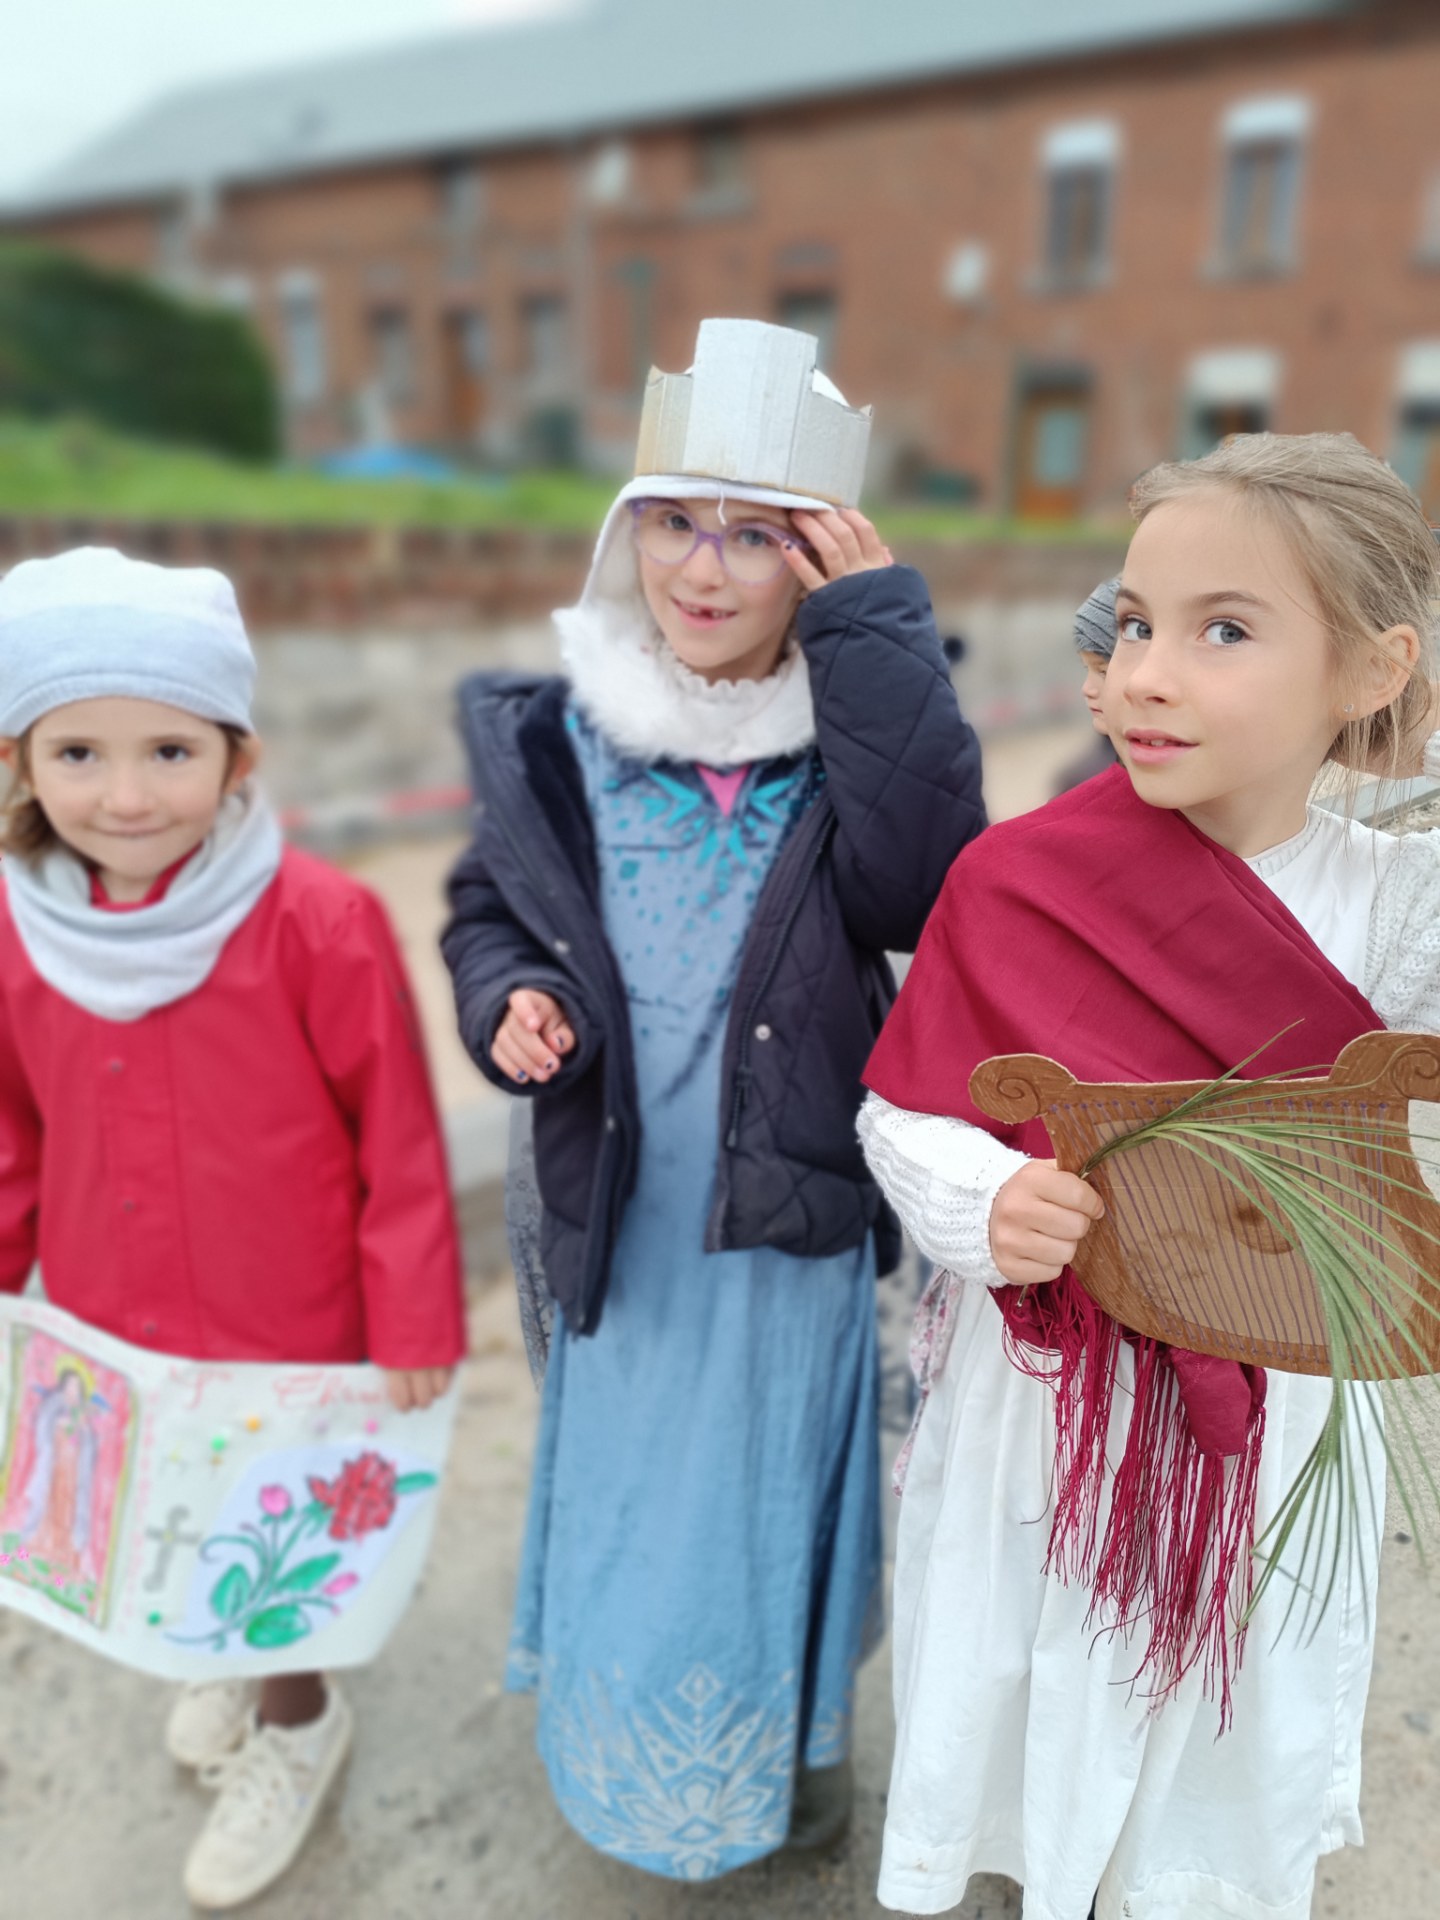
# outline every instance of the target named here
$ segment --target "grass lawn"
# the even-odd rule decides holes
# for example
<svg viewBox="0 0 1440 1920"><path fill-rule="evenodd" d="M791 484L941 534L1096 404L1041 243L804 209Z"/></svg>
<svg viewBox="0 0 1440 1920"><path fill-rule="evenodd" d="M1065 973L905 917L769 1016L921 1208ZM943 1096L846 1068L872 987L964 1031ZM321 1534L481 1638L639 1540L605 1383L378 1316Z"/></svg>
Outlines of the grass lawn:
<svg viewBox="0 0 1440 1920"><path fill-rule="evenodd" d="M97 515L141 519L225 520L301 525L367 524L469 527L523 524L559 529L593 530L615 491L608 481L570 474L526 474L494 480L481 477L446 482L334 479L301 467L257 467L199 451L125 438L77 419L46 425L0 417L0 513Z"/></svg>
<svg viewBox="0 0 1440 1920"><path fill-rule="evenodd" d="M533 526L560 531L595 531L615 491L614 480L570 473L525 473L501 477L470 476L450 482L334 479L300 467L255 467L201 452L125 438L77 419L48 425L0 416L0 514L74 515L148 519L228 520L291 525L377 525L439 527ZM1019 524L940 506L877 507L874 514L886 537L906 541L974 541L990 539L1079 542L1127 537L1124 523Z"/></svg>

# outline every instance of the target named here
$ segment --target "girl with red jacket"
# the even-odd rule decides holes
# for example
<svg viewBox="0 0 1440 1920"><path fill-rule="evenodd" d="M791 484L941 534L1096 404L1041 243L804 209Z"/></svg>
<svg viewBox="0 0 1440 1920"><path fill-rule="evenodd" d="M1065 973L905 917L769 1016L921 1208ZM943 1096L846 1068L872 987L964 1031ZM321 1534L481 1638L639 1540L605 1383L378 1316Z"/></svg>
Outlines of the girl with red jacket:
<svg viewBox="0 0 1440 1920"><path fill-rule="evenodd" d="M211 570L165 570L101 548L20 564L0 584L0 754L13 776L0 821L0 1288L20 1290L38 1257L49 1300L132 1344L202 1360L379 1364L397 1408L424 1407L445 1390L464 1345L460 1263L438 1120L403 965L381 905L355 881L286 846L253 773L258 750L249 719L255 664L229 582ZM351 1742L351 1712L335 1684L311 1672L185 1689L170 1718L166 1743L181 1762L214 1770L221 1791L186 1866L186 1892L205 1908L236 1906L275 1880L298 1854Z"/></svg>

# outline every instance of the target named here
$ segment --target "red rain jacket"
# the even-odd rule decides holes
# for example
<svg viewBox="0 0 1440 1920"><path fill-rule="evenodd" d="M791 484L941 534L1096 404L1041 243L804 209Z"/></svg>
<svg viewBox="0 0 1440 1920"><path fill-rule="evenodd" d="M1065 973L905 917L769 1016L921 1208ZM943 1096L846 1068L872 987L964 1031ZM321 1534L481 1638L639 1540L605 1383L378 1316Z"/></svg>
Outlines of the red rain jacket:
<svg viewBox="0 0 1440 1920"><path fill-rule="evenodd" d="M140 1346L197 1358L283 1362L374 1362L392 1369L451 1365L464 1351L461 1268L443 1144L409 985L384 909L358 882L293 848L200 989L131 1023L94 1017L47 985L29 963L0 888L0 1289L19 1290L38 1254L48 1299L87 1322Z"/></svg>

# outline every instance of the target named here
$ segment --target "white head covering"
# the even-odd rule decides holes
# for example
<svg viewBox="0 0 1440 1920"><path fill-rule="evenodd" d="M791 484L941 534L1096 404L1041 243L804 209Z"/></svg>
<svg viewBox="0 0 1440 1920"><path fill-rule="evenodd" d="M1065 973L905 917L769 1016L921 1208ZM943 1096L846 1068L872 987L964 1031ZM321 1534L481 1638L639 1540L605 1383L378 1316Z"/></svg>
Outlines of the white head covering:
<svg viewBox="0 0 1440 1920"><path fill-rule="evenodd" d="M173 569L131 559L111 548L84 547L49 558L23 561L0 580L0 736L18 737L41 716L59 706L100 696L127 696L175 706L198 717L250 730L255 663L231 583L212 569Z"/></svg>
<svg viewBox="0 0 1440 1920"><path fill-rule="evenodd" d="M691 477L647 475L627 483L607 514L580 602L554 614L563 658L582 710L619 750L643 761L665 758L722 768L804 751L815 740L814 715L805 660L797 648L784 654L775 672L764 680L708 681L685 666L664 639L644 598L631 532L630 502L638 498L715 499L724 513L732 503L826 510L814 497Z"/></svg>
<svg viewBox="0 0 1440 1920"><path fill-rule="evenodd" d="M640 759L672 758L720 768L803 751L816 737L808 671L799 650L788 652L768 679L709 682L684 666L664 639L645 600L631 536L631 501L642 498L717 500L722 521L731 502L819 512L858 498L870 428L869 411L854 411L815 364L818 344L814 337L752 320L702 321L693 366L683 376L651 372L637 449L637 476L623 487L606 517L580 601L554 616L579 706L616 747ZM825 493L795 490L800 475Z"/></svg>

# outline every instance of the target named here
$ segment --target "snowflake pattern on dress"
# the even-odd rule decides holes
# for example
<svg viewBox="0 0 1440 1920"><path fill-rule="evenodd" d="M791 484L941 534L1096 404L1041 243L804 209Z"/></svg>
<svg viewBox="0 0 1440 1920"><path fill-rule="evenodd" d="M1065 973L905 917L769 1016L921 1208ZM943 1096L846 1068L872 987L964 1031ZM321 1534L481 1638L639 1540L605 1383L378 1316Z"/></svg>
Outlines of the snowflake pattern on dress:
<svg viewBox="0 0 1440 1920"><path fill-rule="evenodd" d="M656 791L641 796L640 804L643 821L671 835L681 848L694 848L697 866L705 868L714 863L712 874L715 891L723 894L750 863L751 854L769 846L778 831L783 832L794 809L797 782L792 768L777 778L756 782L743 792L728 815L720 809L709 786L681 779L651 767L644 778Z"/></svg>
<svg viewBox="0 0 1440 1920"><path fill-rule="evenodd" d="M567 1780L562 1809L582 1837L598 1848L685 1881L707 1879L722 1870L728 1855L752 1855L781 1845L785 1836L796 1735L794 1674L786 1674L778 1681L772 1701L762 1704L740 1699L702 1662L692 1666L667 1699L655 1699L647 1712L621 1706L597 1673L560 1703L558 1695L547 1696Z"/></svg>
<svg viewBox="0 0 1440 1920"><path fill-rule="evenodd" d="M630 997L633 1040L644 1078L646 1055L664 1054L665 1068L652 1096L663 1103L681 1092L715 1046L729 1011L741 950L737 929L753 912L765 879L795 823L821 790L823 771L814 757L765 763L746 769L727 807L698 768L678 764L646 765L609 754L572 716L572 737L598 791L596 824L606 924Z"/></svg>

